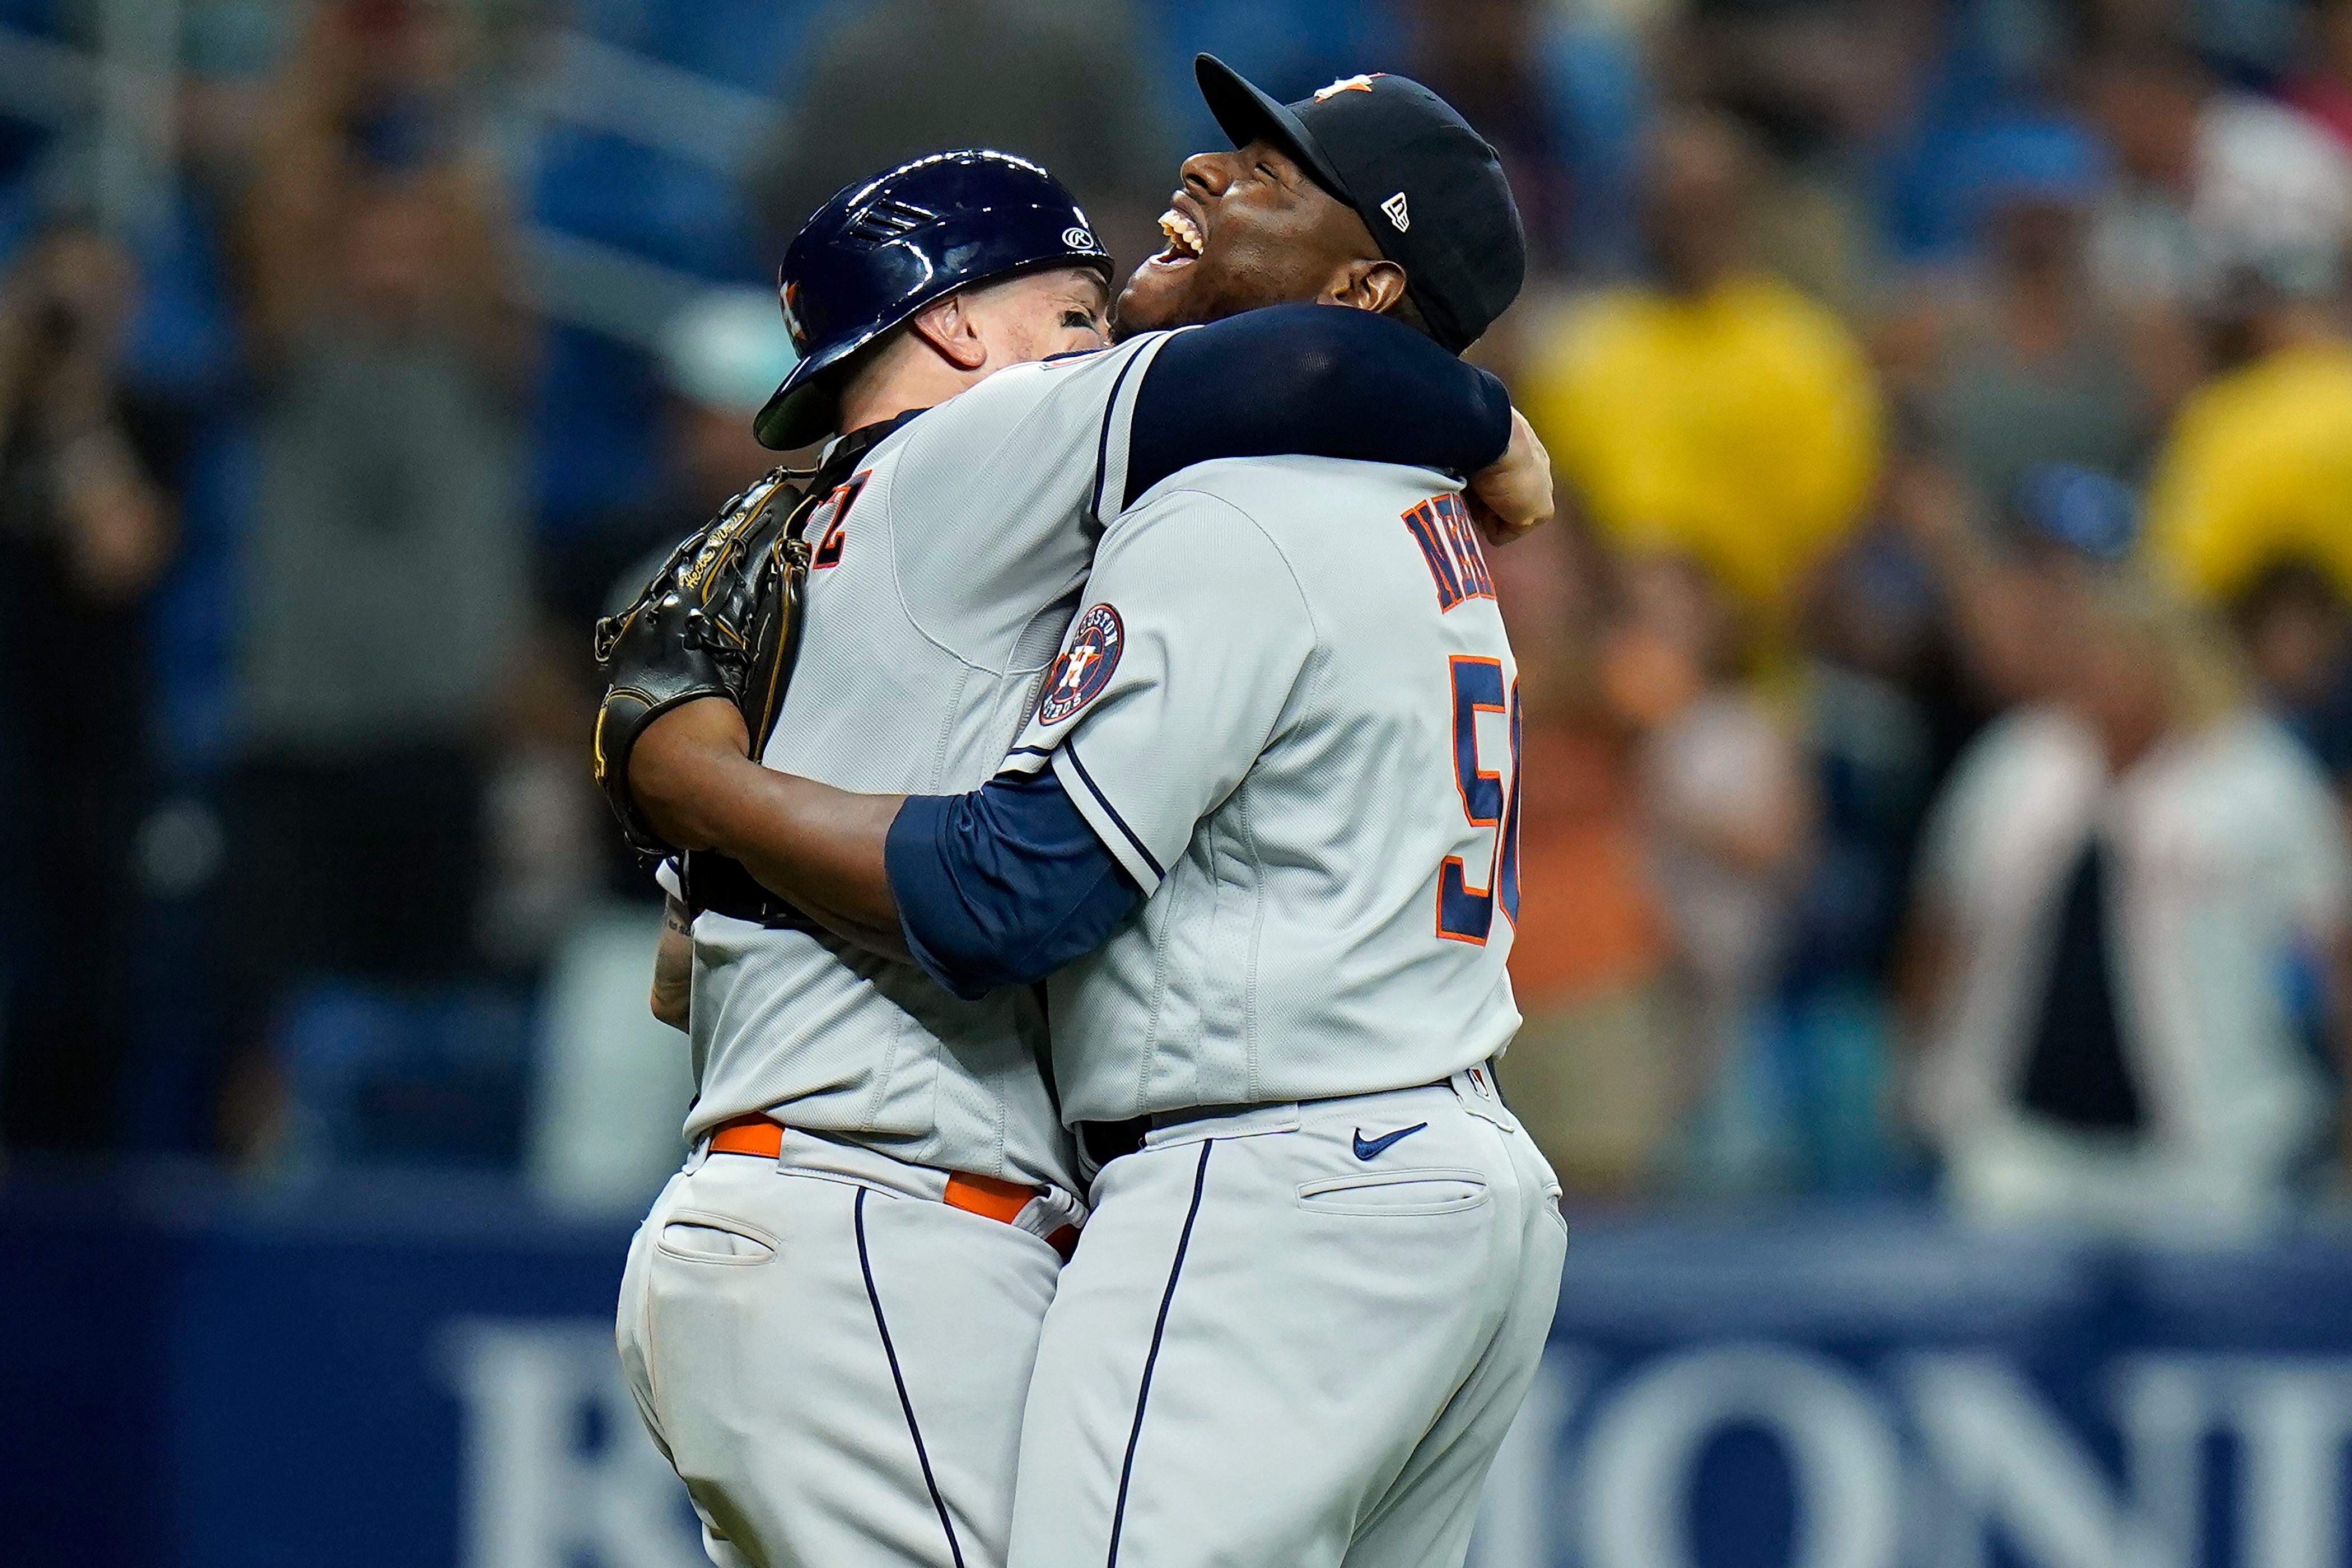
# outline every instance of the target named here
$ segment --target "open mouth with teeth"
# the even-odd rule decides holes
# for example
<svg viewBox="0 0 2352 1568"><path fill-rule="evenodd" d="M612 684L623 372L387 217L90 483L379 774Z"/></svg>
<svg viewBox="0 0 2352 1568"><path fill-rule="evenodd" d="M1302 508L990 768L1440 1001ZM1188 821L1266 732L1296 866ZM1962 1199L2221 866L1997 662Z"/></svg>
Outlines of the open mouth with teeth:
<svg viewBox="0 0 2352 1568"><path fill-rule="evenodd" d="M1198 226L1187 216L1172 209L1160 216L1159 223L1168 242L1162 252L1151 258L1151 266L1171 268L1185 267L1199 259L1204 247L1204 239Z"/></svg>

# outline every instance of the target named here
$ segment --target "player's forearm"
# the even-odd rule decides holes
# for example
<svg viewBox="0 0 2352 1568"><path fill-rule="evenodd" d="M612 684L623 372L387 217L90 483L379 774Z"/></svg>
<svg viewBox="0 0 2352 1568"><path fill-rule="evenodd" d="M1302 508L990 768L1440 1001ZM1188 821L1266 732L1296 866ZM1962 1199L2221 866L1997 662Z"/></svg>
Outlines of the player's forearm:
<svg viewBox="0 0 2352 1568"><path fill-rule="evenodd" d="M756 880L845 940L893 957L907 953L884 862L884 844L903 797L858 795L763 767L744 755L741 721L730 703L708 700L689 703L658 719L637 742L629 763L629 789L639 807L661 836L683 848L716 850L739 861Z"/></svg>
<svg viewBox="0 0 2352 1568"><path fill-rule="evenodd" d="M786 899L835 934L869 950L903 959L908 953L883 858L887 836L904 797L857 795L737 759L709 788L705 816L712 847L740 862L762 886Z"/></svg>

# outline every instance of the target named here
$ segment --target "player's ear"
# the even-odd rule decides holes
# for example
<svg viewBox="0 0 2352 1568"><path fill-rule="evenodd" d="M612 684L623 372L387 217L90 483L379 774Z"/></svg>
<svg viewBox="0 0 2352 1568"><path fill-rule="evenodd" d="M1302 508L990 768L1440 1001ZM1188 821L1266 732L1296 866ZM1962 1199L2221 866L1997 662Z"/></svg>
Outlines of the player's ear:
<svg viewBox="0 0 2352 1568"><path fill-rule="evenodd" d="M1384 314L1405 296L1406 276L1402 267L1388 259L1355 258L1343 265L1325 291L1325 301Z"/></svg>
<svg viewBox="0 0 2352 1568"><path fill-rule="evenodd" d="M969 372L980 369L989 360L989 348L982 337L979 320L965 291L959 291L929 304L916 313L908 323L913 332L958 370Z"/></svg>

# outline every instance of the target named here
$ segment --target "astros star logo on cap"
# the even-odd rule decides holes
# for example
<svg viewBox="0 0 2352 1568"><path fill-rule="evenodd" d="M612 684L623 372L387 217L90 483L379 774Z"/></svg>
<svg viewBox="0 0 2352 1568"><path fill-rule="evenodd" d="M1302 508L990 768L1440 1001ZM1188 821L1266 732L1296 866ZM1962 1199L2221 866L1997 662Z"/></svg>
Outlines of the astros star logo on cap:
<svg viewBox="0 0 2352 1568"><path fill-rule="evenodd" d="M1340 91L1350 90L1371 92L1371 81L1387 73L1370 73L1357 75L1338 79L1315 92L1312 96L1316 101L1322 101Z"/></svg>

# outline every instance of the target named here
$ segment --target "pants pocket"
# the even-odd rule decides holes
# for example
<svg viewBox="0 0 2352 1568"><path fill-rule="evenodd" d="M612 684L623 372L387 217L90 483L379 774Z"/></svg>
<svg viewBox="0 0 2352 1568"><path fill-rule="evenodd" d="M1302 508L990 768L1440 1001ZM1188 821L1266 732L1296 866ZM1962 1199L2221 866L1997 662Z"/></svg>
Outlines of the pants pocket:
<svg viewBox="0 0 2352 1568"><path fill-rule="evenodd" d="M688 1262L752 1267L768 1261L777 1253L776 1238L758 1226L736 1217L701 1211L681 1210L673 1212L663 1225L656 1242L660 1251L671 1258Z"/></svg>
<svg viewBox="0 0 2352 1568"><path fill-rule="evenodd" d="M1444 1215L1473 1209L1489 1201L1486 1177L1469 1169L1426 1168L1334 1178L1301 1184L1297 1192L1300 1207L1309 1213L1376 1216L1405 1216Z"/></svg>

